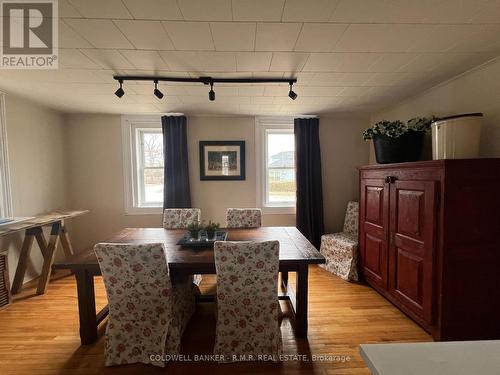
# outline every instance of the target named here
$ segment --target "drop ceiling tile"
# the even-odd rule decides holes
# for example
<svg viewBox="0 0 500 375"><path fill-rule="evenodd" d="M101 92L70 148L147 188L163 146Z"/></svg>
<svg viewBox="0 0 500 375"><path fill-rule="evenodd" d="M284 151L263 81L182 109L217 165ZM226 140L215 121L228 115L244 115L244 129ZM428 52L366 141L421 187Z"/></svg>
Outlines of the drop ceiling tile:
<svg viewBox="0 0 500 375"><path fill-rule="evenodd" d="M239 23L217 22L215 23L210 23L211 30L216 51L253 51L255 46L256 23Z"/></svg>
<svg viewBox="0 0 500 375"><path fill-rule="evenodd" d="M59 63L62 68L85 68L87 69L98 68L99 66L82 53L79 49L59 49Z"/></svg>
<svg viewBox="0 0 500 375"><path fill-rule="evenodd" d="M93 47L89 42L70 27L61 19L59 19L59 48L91 48Z"/></svg>
<svg viewBox="0 0 500 375"><path fill-rule="evenodd" d="M399 0L395 1L379 0L340 0L330 20L336 22L359 23L421 23L427 14L432 11L432 6L435 0L421 0L417 1L411 0Z"/></svg>
<svg viewBox="0 0 500 375"><path fill-rule="evenodd" d="M500 41L499 37L500 31L500 22L499 24L479 25L471 25L471 27L475 29L475 32L469 34L462 37L457 37L457 41L452 48L449 49L449 52L498 52L500 49Z"/></svg>
<svg viewBox="0 0 500 375"><path fill-rule="evenodd" d="M373 73L312 73L314 77L309 77L304 84L308 85L317 86L361 86L365 85L368 80L373 76ZM300 73L299 77L304 73ZM303 81L301 78L301 85Z"/></svg>
<svg viewBox="0 0 500 375"><path fill-rule="evenodd" d="M182 86L174 85L169 82L159 82L159 88L167 97L174 96L178 96L187 95L186 87ZM149 84L127 83L127 88L131 88L134 92L140 95L148 95L152 96L153 94L154 87L150 82Z"/></svg>
<svg viewBox="0 0 500 375"><path fill-rule="evenodd" d="M369 72L371 66L379 59L381 55L376 53L311 53L309 58L303 69L306 72L310 71L325 72Z"/></svg>
<svg viewBox="0 0 500 375"><path fill-rule="evenodd" d="M295 51L322 52L330 52L336 44L347 28L347 24L310 23L309 23L304 23L295 47Z"/></svg>
<svg viewBox="0 0 500 375"><path fill-rule="evenodd" d="M119 48L132 49L133 46L125 37L111 20L83 19L66 19L65 22L84 38L97 48Z"/></svg>
<svg viewBox="0 0 500 375"><path fill-rule="evenodd" d="M428 27L432 29L432 31L428 36L413 44L409 49L409 51L422 52L444 52L451 49L462 41L468 40L482 29L480 25L429 25Z"/></svg>
<svg viewBox="0 0 500 375"><path fill-rule="evenodd" d="M104 1L100 0L68 0L70 4L74 6L81 15L86 18L97 18L120 19L128 19L132 18L131 14L129 13L127 9L124 5L121 0L108 0Z"/></svg>
<svg viewBox="0 0 500 375"><path fill-rule="evenodd" d="M256 105L265 104L272 104L273 102L273 96L257 96L251 98L251 103ZM267 87L264 87L264 92L266 88Z"/></svg>
<svg viewBox="0 0 500 375"><path fill-rule="evenodd" d="M374 72L395 72L400 70L404 66L408 64L414 60L418 57L418 53L388 53L384 54L380 54L380 58L373 63L367 71Z"/></svg>
<svg viewBox="0 0 500 375"><path fill-rule="evenodd" d="M289 92L289 88L287 84L283 84L281 85L266 85L265 88L264 92L264 96L272 97L281 96L287 96Z"/></svg>
<svg viewBox="0 0 500 375"><path fill-rule="evenodd" d="M208 98L208 93L211 87L201 84L197 84L199 85L187 86L185 89L187 95L194 96L200 96ZM217 97L234 96L238 96L238 91L237 87L233 86L221 86L215 83L214 88Z"/></svg>
<svg viewBox="0 0 500 375"><path fill-rule="evenodd" d="M143 19L166 20L183 20L182 14L177 4L177 0L122 0L135 19Z"/></svg>
<svg viewBox="0 0 500 375"><path fill-rule="evenodd" d="M417 43L430 36L432 30L432 26L426 25L386 24L351 24L344 33L334 48L334 51L345 52L405 52L412 46Z"/></svg>
<svg viewBox="0 0 500 375"><path fill-rule="evenodd" d="M110 49L83 49L82 52L84 54L96 63L101 67L105 69L131 69L135 67L118 51Z"/></svg>
<svg viewBox="0 0 500 375"><path fill-rule="evenodd" d="M72 17L77 18L82 16L76 9L75 7L68 2L68 0L59 0L58 3L58 16L61 17Z"/></svg>
<svg viewBox="0 0 500 375"><path fill-rule="evenodd" d="M214 72L232 72L236 71L236 57L234 53L230 52L199 52L197 56L199 63L199 71Z"/></svg>
<svg viewBox="0 0 500 375"><path fill-rule="evenodd" d="M344 87L336 87L316 86L318 87L310 86L294 86L294 91L300 96L324 97L335 96L341 95L343 93Z"/></svg>
<svg viewBox="0 0 500 375"><path fill-rule="evenodd" d="M176 49L179 50L214 50L214 47L209 23L203 22L181 22L173 21L171 22L162 22Z"/></svg>
<svg viewBox="0 0 500 375"><path fill-rule="evenodd" d="M296 72L301 71L309 56L309 53L285 52L274 52L273 55L270 68L271 71L283 71Z"/></svg>
<svg viewBox="0 0 500 375"><path fill-rule="evenodd" d="M261 96L264 94L265 86L263 85L240 85L242 86L237 86L237 91L239 96L251 96L249 97Z"/></svg>
<svg viewBox="0 0 500 375"><path fill-rule="evenodd" d="M170 68L171 70L192 72L196 73L203 72L236 72L236 58L234 53L230 52L201 52L167 51L160 51L160 55Z"/></svg>
<svg viewBox="0 0 500 375"><path fill-rule="evenodd" d="M237 70L240 71L257 71L257 72L269 70L272 57L272 52L240 52L236 54Z"/></svg>
<svg viewBox="0 0 500 375"><path fill-rule="evenodd" d="M412 78L417 77L417 73L408 73L395 72L391 73L374 73L371 77L366 83L370 86L400 86L409 84L411 82ZM419 74L418 77L422 77Z"/></svg>
<svg viewBox="0 0 500 375"><path fill-rule="evenodd" d="M256 42L255 51L292 51L294 47L301 28L301 23L258 23L257 26Z"/></svg>
<svg viewBox="0 0 500 375"><path fill-rule="evenodd" d="M302 22L325 22L329 20L338 2L337 0L309 0L305 1L301 0L287 0L283 12L282 21L287 22L295 21Z"/></svg>
<svg viewBox="0 0 500 375"><path fill-rule="evenodd" d="M173 70L181 72L181 71L188 72L192 71L196 72L199 71L199 67L198 58L197 52L193 51L159 51L160 55L167 65Z"/></svg>
<svg viewBox="0 0 500 375"><path fill-rule="evenodd" d="M129 20L118 20L113 22L134 46L138 49L172 50L174 47L160 21Z"/></svg>
<svg viewBox="0 0 500 375"><path fill-rule="evenodd" d="M185 20L210 21L232 21L231 0L180 0L178 3Z"/></svg>
<svg viewBox="0 0 500 375"><path fill-rule="evenodd" d="M285 1L286 0L232 0L233 21L263 21L265 22L280 21Z"/></svg>
<svg viewBox="0 0 500 375"><path fill-rule="evenodd" d="M463 0L459 1L455 0L442 0L438 1L434 1L432 12L428 12L423 20L426 23L445 23L449 24L468 23L479 13L483 10L488 3L488 0Z"/></svg>
<svg viewBox="0 0 500 375"><path fill-rule="evenodd" d="M157 51L128 50L120 50L121 54L131 63L132 63L135 68L140 69L163 70L170 68L161 57Z"/></svg>

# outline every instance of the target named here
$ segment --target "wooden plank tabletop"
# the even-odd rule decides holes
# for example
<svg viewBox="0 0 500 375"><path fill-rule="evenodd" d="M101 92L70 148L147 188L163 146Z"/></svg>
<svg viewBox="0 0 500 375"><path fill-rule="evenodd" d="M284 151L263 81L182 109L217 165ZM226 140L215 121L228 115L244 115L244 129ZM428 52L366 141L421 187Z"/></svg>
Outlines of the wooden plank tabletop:
<svg viewBox="0 0 500 375"><path fill-rule="evenodd" d="M12 225L6 224L1 226L0 231L0 236L10 234L15 232L32 228L40 226L44 226L63 220L72 218L83 215L89 212L89 210L56 210L45 213L39 214L34 217L24 221L11 224Z"/></svg>
<svg viewBox="0 0 500 375"><path fill-rule="evenodd" d="M425 343L365 344L360 344L360 353L373 375L399 375L403 374L414 375L491 375L500 373L500 340L484 341L443 342Z"/></svg>
<svg viewBox="0 0 500 375"><path fill-rule="evenodd" d="M126 228L104 242L119 243L163 242L167 250L168 261L171 270L180 269L190 269L197 272L211 272L215 271L213 249L199 249L182 247L176 244L186 232L186 230L168 230L161 228ZM325 259L303 235L294 227L261 227L249 229L228 229L228 241L255 241L278 240L280 244L280 268L300 264L320 264L325 263ZM93 249L86 249L54 265L54 268L63 269L86 269L98 272L99 266Z"/></svg>

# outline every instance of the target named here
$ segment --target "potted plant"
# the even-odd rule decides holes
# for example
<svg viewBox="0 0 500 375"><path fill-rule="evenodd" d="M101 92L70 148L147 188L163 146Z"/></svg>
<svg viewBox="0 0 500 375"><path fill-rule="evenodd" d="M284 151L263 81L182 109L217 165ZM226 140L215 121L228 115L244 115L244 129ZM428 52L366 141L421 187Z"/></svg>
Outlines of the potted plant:
<svg viewBox="0 0 500 375"><path fill-rule="evenodd" d="M200 231L204 228L203 227L199 222L193 222L187 226L187 229L190 235L191 239L196 240L199 238Z"/></svg>
<svg viewBox="0 0 500 375"><path fill-rule="evenodd" d="M392 121L383 120L376 123L371 127L364 131L363 136L364 140L373 140L374 144L376 160L379 164L406 162L419 160L425 134L430 128L431 123L434 121L434 117L431 118L414 118L404 123L398 120Z"/></svg>
<svg viewBox="0 0 500 375"><path fill-rule="evenodd" d="M215 238L215 234L218 229L219 231L220 225L219 223L214 223L210 221L209 222L205 227L204 229L205 229L207 235L207 239L210 239L208 240Z"/></svg>

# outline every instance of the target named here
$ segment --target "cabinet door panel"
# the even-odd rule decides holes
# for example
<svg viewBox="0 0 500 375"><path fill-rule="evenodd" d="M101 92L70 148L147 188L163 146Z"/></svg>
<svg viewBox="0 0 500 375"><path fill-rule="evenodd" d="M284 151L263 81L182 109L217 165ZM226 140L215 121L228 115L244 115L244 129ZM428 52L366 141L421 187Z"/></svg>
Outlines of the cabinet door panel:
<svg viewBox="0 0 500 375"><path fill-rule="evenodd" d="M428 322L432 324L432 282L435 222L436 208L435 204L436 190L436 181L397 181L391 185L390 198L391 202L390 223L389 270L389 290L399 301Z"/></svg>
<svg viewBox="0 0 500 375"><path fill-rule="evenodd" d="M388 220L388 203L389 194L386 183L381 179L362 179L361 184L360 225L360 244L363 274L367 280L384 288L387 288L387 267L388 263L387 256Z"/></svg>

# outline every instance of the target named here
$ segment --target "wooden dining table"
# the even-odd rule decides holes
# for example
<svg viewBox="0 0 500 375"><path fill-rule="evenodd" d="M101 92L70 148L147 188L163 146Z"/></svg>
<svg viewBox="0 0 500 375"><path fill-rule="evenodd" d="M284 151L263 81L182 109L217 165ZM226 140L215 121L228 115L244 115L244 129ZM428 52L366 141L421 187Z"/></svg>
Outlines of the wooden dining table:
<svg viewBox="0 0 500 375"><path fill-rule="evenodd" d="M313 245L294 227L261 227L248 229L228 229L227 241L259 241L276 240L280 241L279 267L282 277L278 295L279 299L289 301L294 317L294 329L297 337L306 337L308 326L308 265L325 263L325 259ZM185 234L186 230L169 230L161 228L125 228L104 242L115 243L148 243L159 242L164 243L167 250L167 257L170 273L173 280L193 274L216 274L213 249L209 248L196 248L184 247L177 244ZM71 256L59 263L54 264L54 268L71 270L75 275L77 287L81 344L90 344L96 341L98 337L98 326L105 318L109 311L107 306L97 313L96 308L94 286L94 277L102 274L93 249L88 249ZM295 287L288 283L288 272L296 272L296 278ZM207 296L201 296L201 300L207 300Z"/></svg>

